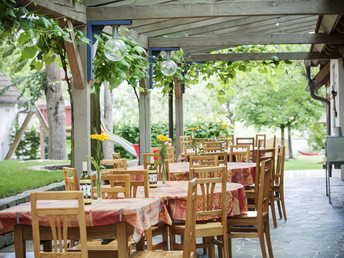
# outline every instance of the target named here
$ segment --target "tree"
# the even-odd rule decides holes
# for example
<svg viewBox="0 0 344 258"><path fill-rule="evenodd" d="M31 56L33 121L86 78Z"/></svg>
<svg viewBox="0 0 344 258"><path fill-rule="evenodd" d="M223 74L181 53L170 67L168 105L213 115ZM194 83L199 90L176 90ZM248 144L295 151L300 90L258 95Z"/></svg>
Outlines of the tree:
<svg viewBox="0 0 344 258"><path fill-rule="evenodd" d="M302 63L294 61L292 65L280 64L276 69L268 70L264 73L259 73L259 67L253 69L250 73L240 76L243 86L236 101L236 108L235 110L236 118L248 125L253 125L259 129L265 127L279 128L281 130L282 144L284 144L284 132L287 127L288 132L289 156L292 159L291 129L305 130L309 124L319 119L323 107L319 102L312 99L309 93L303 89L307 83L304 74L304 67Z"/></svg>
<svg viewBox="0 0 344 258"><path fill-rule="evenodd" d="M65 119L65 107L64 100L61 87L61 71L56 62L46 66L46 70L47 82L45 93L46 93L47 109L48 120L49 128L49 158L59 160L66 160L67 158L66 138Z"/></svg>

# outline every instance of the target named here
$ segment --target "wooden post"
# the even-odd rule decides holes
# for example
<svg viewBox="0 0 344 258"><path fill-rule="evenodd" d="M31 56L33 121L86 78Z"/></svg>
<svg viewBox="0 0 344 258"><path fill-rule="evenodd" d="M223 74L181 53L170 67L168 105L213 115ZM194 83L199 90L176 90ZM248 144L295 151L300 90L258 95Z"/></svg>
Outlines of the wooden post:
<svg viewBox="0 0 344 258"><path fill-rule="evenodd" d="M173 83L170 84L171 89L169 93L169 138L173 139L174 133L174 129L173 108Z"/></svg>
<svg viewBox="0 0 344 258"><path fill-rule="evenodd" d="M88 158L91 154L90 147L90 89L88 84L85 80L85 86L82 88L78 88L74 87L75 80L73 78L73 99L74 103L73 107L74 123L74 166L77 170L78 174L78 178L82 172L82 162L87 160L88 164L88 168L90 168L90 163ZM81 61L84 73L84 78L86 78L86 74L87 56L87 52L86 45L84 45L79 48L80 53ZM80 28L85 35L86 33L86 26Z"/></svg>
<svg viewBox="0 0 344 258"><path fill-rule="evenodd" d="M150 94L145 91L146 92L140 92L139 109L139 151L140 155L139 160L139 164L143 164L143 153L150 153L151 151L151 113ZM148 89L148 83L145 79L140 81L140 86L143 88Z"/></svg>
<svg viewBox="0 0 344 258"><path fill-rule="evenodd" d="M177 78L174 78L175 88L175 121L176 132L175 130L176 137L175 141L176 151L176 157L178 157L181 151L180 152L179 140L179 136L183 136L184 134L183 112L183 95L182 88Z"/></svg>
<svg viewBox="0 0 344 258"><path fill-rule="evenodd" d="M13 154L17 148L20 141L31 119L34 113L34 112L31 108L21 127L16 136L14 141L9 150L5 158L5 160L10 160Z"/></svg>
<svg viewBox="0 0 344 258"><path fill-rule="evenodd" d="M42 123L40 123L40 159L43 159L41 160L45 159L45 146L44 141L45 135L45 131L43 127Z"/></svg>

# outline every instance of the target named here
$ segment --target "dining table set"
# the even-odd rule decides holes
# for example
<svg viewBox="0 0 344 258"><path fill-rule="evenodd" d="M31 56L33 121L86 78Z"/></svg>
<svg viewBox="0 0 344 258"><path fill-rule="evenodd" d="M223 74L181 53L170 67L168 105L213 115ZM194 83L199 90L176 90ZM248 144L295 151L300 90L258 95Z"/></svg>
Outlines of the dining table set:
<svg viewBox="0 0 344 258"><path fill-rule="evenodd" d="M190 178L190 162L168 162L169 180L165 182L159 181L156 187L149 189L149 198L145 198L145 193L144 188L138 188L135 198L103 199L101 203L94 201L89 205L84 205L87 235L87 239L117 239L118 243L118 257L128 257L128 251L127 238L132 235L134 242L141 243L136 246L137 250L141 249L144 233L153 226L159 223L164 223L171 226L174 220L186 220L188 185ZM227 162L225 166L227 170L227 185L226 189L227 197L227 216L238 216L248 211L248 206L246 197L245 188L255 183L256 178L256 163L252 162ZM25 242L33 239L31 226L32 220L30 203L24 203L17 206L0 211L0 230L12 227L14 227L15 249L16 257L25 257ZM48 232L50 228L46 217L40 217L39 219L43 234L41 240L44 250L51 250L51 243L52 236ZM80 239L76 230L78 226L78 217L74 216L69 222L71 228L68 232L70 239ZM59 201L51 201L47 200L39 203L42 207L47 207L59 205L67 207L73 202L69 200ZM221 200L221 187L216 185L213 197L213 203L220 206ZM127 171L144 170L143 165L127 167ZM201 209L203 203L198 202L195 209ZM200 220L206 220L211 218L204 217ZM198 195L201 195L202 190L198 190Z"/></svg>

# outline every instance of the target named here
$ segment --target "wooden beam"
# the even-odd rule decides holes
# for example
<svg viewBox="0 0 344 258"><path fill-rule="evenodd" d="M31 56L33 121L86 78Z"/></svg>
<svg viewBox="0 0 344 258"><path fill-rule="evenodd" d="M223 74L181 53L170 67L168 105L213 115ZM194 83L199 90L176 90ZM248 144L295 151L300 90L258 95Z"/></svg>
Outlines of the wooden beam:
<svg viewBox="0 0 344 258"><path fill-rule="evenodd" d="M84 4L78 3L72 0L53 0L55 1L37 0L34 1L30 0L16 0L17 5L26 6L27 9L46 15L53 18L60 18L65 17L72 20L73 24L86 24L86 7Z"/></svg>
<svg viewBox="0 0 344 258"><path fill-rule="evenodd" d="M146 49L147 51L148 47L148 39L146 36L146 35L138 33L135 29L129 29L129 32L124 31L119 35L129 36L135 40L138 44L140 46ZM112 27L110 26L105 26L103 30L103 32L108 33L106 34L112 35ZM94 49L94 54L96 51L96 49Z"/></svg>
<svg viewBox="0 0 344 258"><path fill-rule="evenodd" d="M65 27L69 29L70 38L73 42L69 42L64 40L64 45L67 52L68 59L70 64L71 71L73 78L73 86L79 89L83 89L85 86L85 80L82 66L81 59L78 47L76 43L72 22L70 20L64 21L64 19L60 19L59 22L61 27L63 28Z"/></svg>
<svg viewBox="0 0 344 258"><path fill-rule="evenodd" d="M10 147L7 154L5 158L5 160L7 160L11 159L12 156L16 150L23 135L34 113L34 110L31 108L24 121L22 125L17 133L15 138L14 141Z"/></svg>
<svg viewBox="0 0 344 258"><path fill-rule="evenodd" d="M337 44L344 44L344 36L341 34L328 35L326 34L270 34L266 35L262 34L232 34L225 36L216 35L205 37L175 37L149 38L149 47L212 47L216 46L224 48L232 46L245 45L255 45L292 44L312 44L316 43Z"/></svg>
<svg viewBox="0 0 344 258"><path fill-rule="evenodd" d="M321 67L319 71L315 76L313 79L316 81L316 84L314 89L317 90L323 86L325 84L330 81L330 62L328 62L323 66Z"/></svg>
<svg viewBox="0 0 344 258"><path fill-rule="evenodd" d="M262 60L272 60L274 56L281 60L301 60L324 59L337 59L341 57L341 54L333 55L328 55L315 52L280 52L278 53L242 53L220 54L196 54L185 56L185 61L194 62L220 61L250 61L257 60L255 61Z"/></svg>
<svg viewBox="0 0 344 258"><path fill-rule="evenodd" d="M313 15L340 14L344 13L344 1L338 0L311 0L307 1L293 0L288 1L242 1L204 2L182 3L147 5L129 5L114 7L87 7L87 16L88 20L99 20L100 18L105 20L120 19L155 19L178 18L216 17L243 16L281 15Z"/></svg>
<svg viewBox="0 0 344 258"><path fill-rule="evenodd" d="M324 15L321 20L321 22L319 26L318 33L325 33L329 34L332 32L339 21L341 15ZM324 44L316 44L313 46L311 46L319 52L322 52L325 46Z"/></svg>

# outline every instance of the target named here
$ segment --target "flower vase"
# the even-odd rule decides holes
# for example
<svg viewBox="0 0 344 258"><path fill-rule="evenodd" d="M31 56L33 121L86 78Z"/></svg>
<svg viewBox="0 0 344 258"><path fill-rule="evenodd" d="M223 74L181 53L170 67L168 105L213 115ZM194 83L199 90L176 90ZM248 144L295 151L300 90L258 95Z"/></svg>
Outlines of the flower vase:
<svg viewBox="0 0 344 258"><path fill-rule="evenodd" d="M166 182L166 171L165 164L165 160L162 160L162 183L165 184Z"/></svg>
<svg viewBox="0 0 344 258"><path fill-rule="evenodd" d="M102 202L102 190L101 177L101 173L100 169L99 172L97 169L96 180L97 195L97 199L96 204L101 204Z"/></svg>

